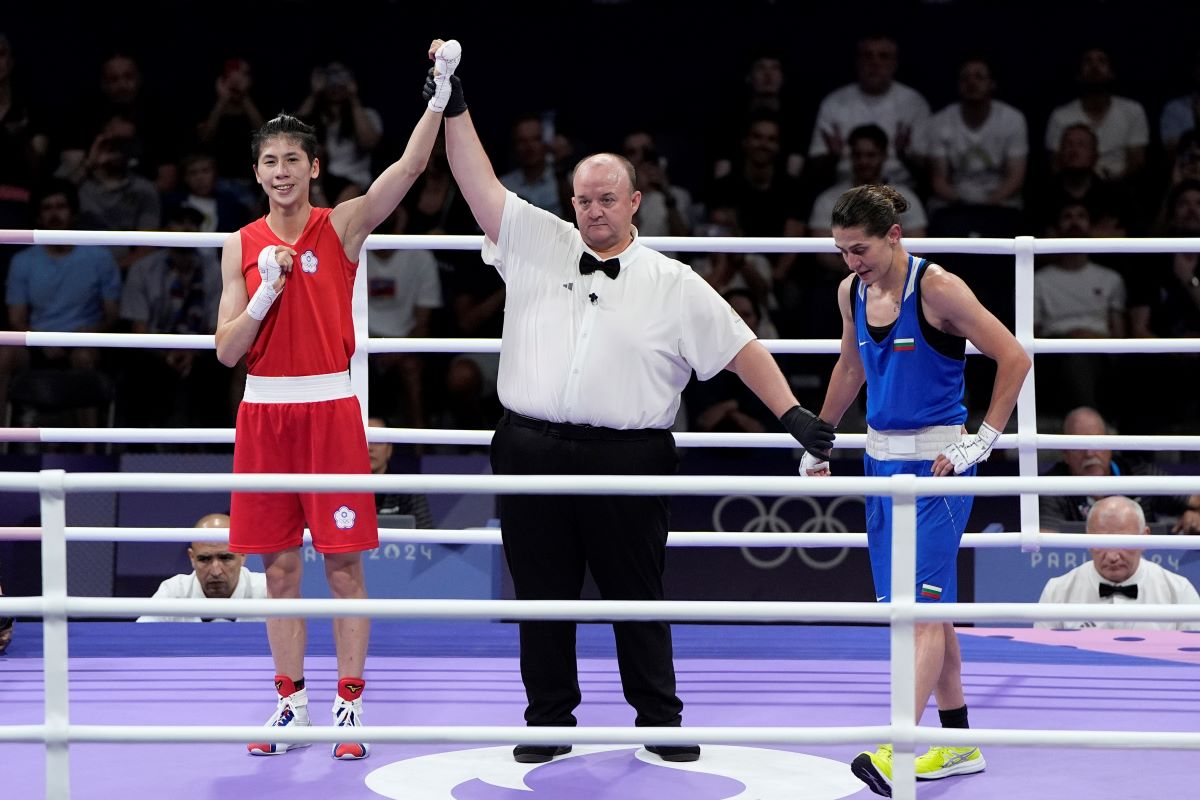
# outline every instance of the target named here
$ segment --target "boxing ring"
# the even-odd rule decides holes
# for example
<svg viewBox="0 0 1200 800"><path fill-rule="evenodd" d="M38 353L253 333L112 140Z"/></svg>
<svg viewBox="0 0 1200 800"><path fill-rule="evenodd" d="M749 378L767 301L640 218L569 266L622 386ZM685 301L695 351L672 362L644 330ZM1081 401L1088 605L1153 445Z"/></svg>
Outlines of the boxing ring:
<svg viewBox="0 0 1200 800"><path fill-rule="evenodd" d="M0 493L37 492L41 503L41 528L0 530L1 536L42 540L43 596L0 598L0 615L42 617L41 627L20 623L8 656L0 659L0 749L5 778L0 796L64 798L249 793L265 797L547 798L754 797L873 797L846 766L857 750L895 742L894 797L915 798L914 749L948 742L941 728L913 726L913 625L919 621L990 622L1078 618L1081 606L1008 603L916 604L913 595L916 477L666 476L243 475L43 472L0 474ZM66 541L187 541L193 530L67 528L67 496L88 492L236 491L345 491L453 493L599 493L779 496L891 495L894 499L893 603L677 602L442 600L251 601L71 597L66 590ZM1200 745L1200 635L1181 632L1062 631L963 628L964 686L977 728L953 732L954 743L989 747L986 773L924 785L921 795L951 798L1058 797L1092 787L1132 797L1188 796L1194 783L1182 765ZM142 615L371 616L377 621L371 644L366 720L374 754L364 762L335 762L319 746L271 760L247 757L241 744L260 739L270 696L263 690L271 665L261 625L88 624L85 620ZM647 730L628 727L609 635L597 625L580 627L581 727L568 730L517 726L523 706L512 621L521 619L620 620L665 619L675 621L676 661L688 728ZM1194 537L1045 534L1038 532L1036 494L1180 494L1200 492L1200 477L1035 478L1037 450L1101 446L1115 449L1198 450L1200 436L1077 437L1037 434L1032 372L1018 399L1017 434L1001 436L997 448L1017 450L1021 477L921 482L922 494L1020 495L1021 532L965 535L965 547L1109 546L1199 549ZM1032 286L1034 253L1197 251L1197 240L1022 239L911 239L913 251L1009 254L1016 258L1016 336L1029 353L1200 352L1200 340L1046 340L1033 338ZM34 429L0 429L0 440L32 442L232 442L232 431L212 429ZM364 269L355 288L355 322L360 344L352 364L356 393L365 398L367 352L495 352L495 341L367 339ZM317 710L337 676L327 624L311 624L308 669L317 726L272 734L277 741L329 743L339 738ZM865 534L672 532L668 546L866 546ZM220 246L223 234L5 231L0 242ZM8 345L212 348L212 337L6 332L0 342ZM647 245L671 251L818 252L831 247L826 239L645 239ZM1200 621L1200 606L1087 606L1095 620ZM369 428L370 442L486 444L491 432ZM681 447L796 447L787 434L676 434ZM499 543L498 531L381 531L381 541ZM479 238L372 236L365 248L473 249ZM511 762L511 744L575 743L573 755L535 768ZM641 744L706 744L697 763L665 765L639 748ZM764 342L773 353L836 353L838 340ZM839 434L839 447L863 447L865 434ZM841 627L735 624L837 622Z"/></svg>

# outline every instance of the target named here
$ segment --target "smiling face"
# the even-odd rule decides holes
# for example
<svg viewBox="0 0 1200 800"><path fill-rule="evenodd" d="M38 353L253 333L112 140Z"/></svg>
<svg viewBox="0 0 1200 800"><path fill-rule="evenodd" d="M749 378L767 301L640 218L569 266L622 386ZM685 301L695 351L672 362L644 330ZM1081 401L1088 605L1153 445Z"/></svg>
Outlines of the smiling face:
<svg viewBox="0 0 1200 800"><path fill-rule="evenodd" d="M272 205L284 207L293 206L307 202L310 184L319 174L319 159L310 160L298 139L281 135L263 141L254 170L257 182L262 185Z"/></svg>
<svg viewBox="0 0 1200 800"><path fill-rule="evenodd" d="M577 224L585 244L599 255L605 256L621 251L632 238L632 219L640 204L641 193L633 190L629 172L619 160L607 153L590 157L580 164L574 174L572 203L576 213Z"/></svg>
<svg viewBox="0 0 1200 800"><path fill-rule="evenodd" d="M889 273L895 252L901 233L900 227L897 223L891 227L884 236L871 236L861 227L833 227L832 232L835 244L849 269L857 275L863 283L869 286L877 283Z"/></svg>

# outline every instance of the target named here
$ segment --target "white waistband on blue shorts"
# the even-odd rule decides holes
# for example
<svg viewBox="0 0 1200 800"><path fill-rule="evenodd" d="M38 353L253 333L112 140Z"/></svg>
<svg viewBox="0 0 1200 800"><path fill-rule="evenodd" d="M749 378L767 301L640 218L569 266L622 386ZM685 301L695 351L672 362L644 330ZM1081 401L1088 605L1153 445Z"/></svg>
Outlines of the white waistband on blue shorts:
<svg viewBox="0 0 1200 800"><path fill-rule="evenodd" d="M248 375L243 400L249 403L301 403L318 402L345 398L354 396L348 370L340 373L291 377L268 377Z"/></svg>
<svg viewBox="0 0 1200 800"><path fill-rule="evenodd" d="M914 430L897 430L879 431L869 427L867 432L866 453L877 460L888 461L896 460L911 461L924 461L935 460L938 454L948 446L960 440L963 434L963 427L955 424L946 426L931 426Z"/></svg>

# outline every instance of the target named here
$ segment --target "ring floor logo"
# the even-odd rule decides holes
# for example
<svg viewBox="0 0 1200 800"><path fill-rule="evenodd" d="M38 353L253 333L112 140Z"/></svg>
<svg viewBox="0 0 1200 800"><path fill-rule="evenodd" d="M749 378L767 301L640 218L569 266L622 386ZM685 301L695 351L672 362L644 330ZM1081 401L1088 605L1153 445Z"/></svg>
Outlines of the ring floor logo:
<svg viewBox="0 0 1200 800"><path fill-rule="evenodd" d="M668 796L686 797L690 800L793 800L802 792L806 800L839 800L861 791L863 786L844 763L803 753L765 748L706 745L698 763L668 763L640 748L596 745L575 747L572 753L545 764L519 764L512 760L512 746L477 748L424 755L395 762L368 773L365 785L378 795L395 800L556 800L584 797L590 800L659 800Z"/></svg>
<svg viewBox="0 0 1200 800"><path fill-rule="evenodd" d="M722 497L713 508L713 525L715 531L740 530L746 532L802 533L823 532L846 533L849 527L838 517L839 510L847 504L865 505L862 496L848 496L836 498L825 508L816 499L805 496L787 496L776 499L769 509L763 500L757 497L739 495ZM774 558L761 558L750 548L742 547L741 551L746 561L757 568L767 570L778 568L787 560L793 550L805 565L814 570L831 570L840 565L849 555L850 548L841 548L826 561L815 558L802 547L786 547ZM798 504L799 508L785 515L783 510L792 504Z"/></svg>

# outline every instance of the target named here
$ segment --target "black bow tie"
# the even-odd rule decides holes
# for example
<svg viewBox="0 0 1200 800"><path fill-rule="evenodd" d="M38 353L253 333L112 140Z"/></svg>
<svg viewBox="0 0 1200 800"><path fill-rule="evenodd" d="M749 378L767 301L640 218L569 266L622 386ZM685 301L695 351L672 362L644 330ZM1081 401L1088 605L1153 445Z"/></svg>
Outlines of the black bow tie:
<svg viewBox="0 0 1200 800"><path fill-rule="evenodd" d="M619 273L620 267L619 257L601 261L589 253L583 252L580 258L579 267L581 275L588 275L600 270L611 279L616 279Z"/></svg>
<svg viewBox="0 0 1200 800"><path fill-rule="evenodd" d="M1138 599L1138 586L1135 584L1120 586L1101 582L1099 585L1099 594L1101 598L1111 597L1115 594L1121 594L1130 599Z"/></svg>

